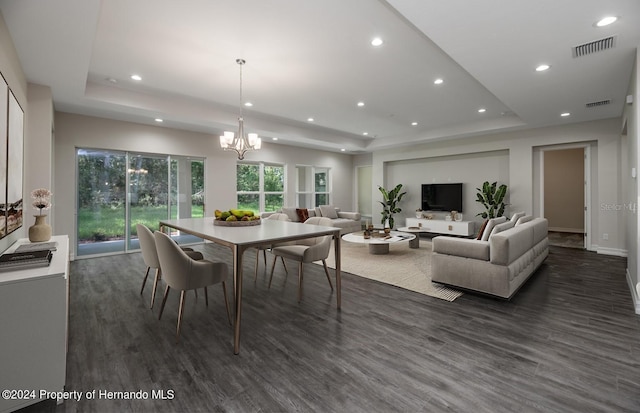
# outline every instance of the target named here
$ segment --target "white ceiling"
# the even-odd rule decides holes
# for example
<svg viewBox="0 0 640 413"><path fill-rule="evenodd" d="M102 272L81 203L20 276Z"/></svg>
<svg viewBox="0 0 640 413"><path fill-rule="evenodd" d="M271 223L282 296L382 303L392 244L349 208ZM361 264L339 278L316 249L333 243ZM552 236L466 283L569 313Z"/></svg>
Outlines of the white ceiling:
<svg viewBox="0 0 640 413"><path fill-rule="evenodd" d="M640 39L640 0L538 0L532 1L494 0L473 1L465 0L321 0L181 0L0 0L0 7L29 82L51 86L56 110L157 125L155 117L164 118L162 126L220 135L225 130L236 130L239 111L239 69L235 58L244 58L243 77L244 98L255 106L244 109L245 130L259 133L267 142L276 137L280 143L356 153L435 140L615 117L622 113L635 55ZM616 47L578 58L572 57L572 47L616 34ZM594 22L609 14L620 17L612 26L596 28ZM585 104L610 99L611 104L587 109ZM385 40L380 48L369 45L375 35ZM551 64L551 69L541 73L534 70L541 63ZM138 82L129 79L134 72L144 78ZM444 79L443 85L433 85L436 78Z"/></svg>

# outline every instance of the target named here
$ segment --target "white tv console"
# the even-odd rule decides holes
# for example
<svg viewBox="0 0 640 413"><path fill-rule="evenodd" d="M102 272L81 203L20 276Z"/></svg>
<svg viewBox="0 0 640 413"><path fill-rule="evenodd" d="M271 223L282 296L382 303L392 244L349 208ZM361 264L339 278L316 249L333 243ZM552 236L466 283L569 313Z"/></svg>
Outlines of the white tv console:
<svg viewBox="0 0 640 413"><path fill-rule="evenodd" d="M411 227L421 227L424 232L451 235L463 236L468 237L475 234L475 223L472 221L451 221L436 219L412 218L406 218L406 226Z"/></svg>

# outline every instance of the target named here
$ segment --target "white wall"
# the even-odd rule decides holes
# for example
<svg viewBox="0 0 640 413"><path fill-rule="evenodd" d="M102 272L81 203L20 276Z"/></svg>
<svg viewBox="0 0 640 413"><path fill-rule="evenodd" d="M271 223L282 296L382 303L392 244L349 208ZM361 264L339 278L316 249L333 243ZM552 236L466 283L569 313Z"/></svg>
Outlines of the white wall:
<svg viewBox="0 0 640 413"><path fill-rule="evenodd" d="M57 234L69 234L72 245L75 245L76 221L76 181L75 160L76 148L89 148L176 155L205 158L206 215L213 215L214 209L228 209L236 206L236 165L237 157L234 152L223 151L219 146L218 138L211 135L167 128L123 122L66 113L56 112L55 117L56 130L54 180L56 191L57 206L54 210ZM295 205L295 168L297 164L318 166L331 168L332 182L332 203L344 210L351 210L353 196L352 163L349 155L271 144L267 142L260 151L246 153L245 161L260 161L285 164L287 178L285 195L288 204ZM65 207L60 206L64 199Z"/></svg>
<svg viewBox="0 0 640 413"><path fill-rule="evenodd" d="M405 217L414 217L416 209L421 208L421 185L433 183L463 183L463 207L461 212L464 220L481 221L476 215L483 210L482 206L476 202L476 188L481 187L484 181L509 184L509 160L508 151L497 151L443 156L386 162L385 188L390 189L399 184L403 184L403 191L407 192L402 201L402 212L396 215L397 226L403 226ZM381 195L375 183L376 189L374 196L375 201L381 200ZM438 216L444 216L444 212L434 214ZM507 196L506 203L510 202ZM506 214L510 215L508 209Z"/></svg>
<svg viewBox="0 0 640 413"><path fill-rule="evenodd" d="M27 100L27 82L9 33L7 26L1 14L0 15L0 73L8 85L25 113L25 133L24 140L26 146L31 138L27 133L29 118L29 108ZM18 239L26 236L26 227L30 224L26 214L29 203L24 201L25 217L22 227L0 240L0 252L5 250ZM23 183L23 195L27 196L26 201L28 197ZM49 170L40 172L44 174L50 174ZM30 155L26 152L24 160Z"/></svg>
<svg viewBox="0 0 640 413"><path fill-rule="evenodd" d="M623 122L626 128L626 168L622 170L622 175L626 177L623 202L634 207L625 210L626 241L629 252L627 263L627 280L634 299L636 313L640 315L640 268L638 264L638 253L640 246L640 221L638 217L638 208L640 204L640 165L640 129L638 125L640 121L640 84L638 80L640 69L638 62L640 58L640 50L637 50L632 76L627 94L632 96L633 103L624 107ZM636 178L632 177L632 167L636 172Z"/></svg>
<svg viewBox="0 0 640 413"><path fill-rule="evenodd" d="M531 212L540 200L539 193L534 192L535 152L538 148L563 144L593 142L597 147L592 173L593 178L591 228L595 235L594 249L600 252L622 255L626 254L625 234L620 229L623 215L600 209L602 203L620 203L622 195L618 184L620 180L619 167L619 155L621 151L621 129L620 118L606 120L496 134L445 142L438 142L375 152L373 156L373 191L377 191L377 185L381 183L387 187L391 187L390 176L395 180L407 179L406 176L400 177L392 175L397 163L415 162L417 164L431 162L439 157L462 156L476 157L483 153L504 151L508 152L508 179L502 175L498 176L499 180L504 180L509 187L510 210ZM486 162L486 166L465 168L460 177L470 182L483 181L485 174L490 179L496 172L489 169L491 162ZM409 211L417 208L408 197L401 207ZM379 216L380 206L373 203L374 216ZM608 240L601 239L603 232L608 234Z"/></svg>
<svg viewBox="0 0 640 413"><path fill-rule="evenodd" d="M26 117L24 152L24 209L24 222L27 227L34 223L30 199L30 194L33 189L40 188L46 188L51 190L53 194L52 201L52 209L56 203L56 189L53 185L53 177L50 172L53 168L53 150L54 144L52 131L53 127L53 106L51 89L46 86L28 84L28 111ZM55 220L50 215L47 220L55 233ZM35 165L38 167L30 167Z"/></svg>

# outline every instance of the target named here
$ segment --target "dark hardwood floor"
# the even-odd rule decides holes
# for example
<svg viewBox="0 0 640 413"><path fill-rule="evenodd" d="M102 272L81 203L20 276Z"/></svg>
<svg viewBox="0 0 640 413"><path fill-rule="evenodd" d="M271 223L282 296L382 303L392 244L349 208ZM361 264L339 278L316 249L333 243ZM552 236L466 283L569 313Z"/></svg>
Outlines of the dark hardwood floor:
<svg viewBox="0 0 640 413"><path fill-rule="evenodd" d="M625 259L574 249L554 247L545 263L509 303L468 293L451 303L344 273L342 311L336 311L334 294L330 290L321 266L306 266L303 302L296 301L297 275L293 264L287 279L279 263L271 290L267 288L268 276L261 272L256 284L253 280L253 251L246 256L243 319L240 355L233 355L231 329L226 318L220 286L210 287L208 309L201 291L198 300L189 293L180 343L175 342L178 294L171 294L162 320L158 321L159 298L153 311L149 309L150 285L142 296L138 295L145 267L139 254L74 261L71 266L70 331L66 389L84 393L96 390L95 400L45 402L26 408L24 412L509 412L640 412L640 316L635 314L625 276ZM133 392L141 390L149 393L147 400L100 400L99 391ZM211 244L201 248L207 257L230 261L228 250ZM152 391L163 390L170 400L153 399Z"/></svg>

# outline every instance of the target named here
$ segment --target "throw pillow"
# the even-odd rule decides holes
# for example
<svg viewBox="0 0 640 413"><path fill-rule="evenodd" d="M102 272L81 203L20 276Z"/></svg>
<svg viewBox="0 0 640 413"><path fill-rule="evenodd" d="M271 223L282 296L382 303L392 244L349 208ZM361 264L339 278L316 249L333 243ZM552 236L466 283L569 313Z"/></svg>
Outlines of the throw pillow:
<svg viewBox="0 0 640 413"><path fill-rule="evenodd" d="M515 226L515 222L511 220L510 220L503 223L496 225L495 225L493 229L489 235L489 238L494 235L501 232L514 227Z"/></svg>
<svg viewBox="0 0 640 413"><path fill-rule="evenodd" d="M322 217L326 217L332 219L337 219L338 217L337 212L334 206L330 205L320 205L320 209Z"/></svg>
<svg viewBox="0 0 640 413"><path fill-rule="evenodd" d="M521 211L514 214L513 215L511 218L511 221L515 222L514 223L518 221L518 219L526 215L526 213L525 211Z"/></svg>
<svg viewBox="0 0 640 413"><path fill-rule="evenodd" d="M533 216L529 215L527 215L518 219L515 225L517 226L530 221L533 220Z"/></svg>
<svg viewBox="0 0 640 413"><path fill-rule="evenodd" d="M297 208L296 211L298 218L299 221L301 222L305 222L309 217L309 212L307 208Z"/></svg>
<svg viewBox="0 0 640 413"><path fill-rule="evenodd" d="M481 240L486 241L487 241L492 231L495 226L504 222L506 222L506 217L502 216L503 217L494 218L489 220L485 229L483 232Z"/></svg>
<svg viewBox="0 0 640 413"><path fill-rule="evenodd" d="M481 240L482 238L483 233L488 223L488 220L485 220L480 228L480 229L476 238L476 240Z"/></svg>
<svg viewBox="0 0 640 413"><path fill-rule="evenodd" d="M298 215L296 211L296 208L290 207L283 207L282 210L282 212L286 214L291 221L295 222L299 222Z"/></svg>

